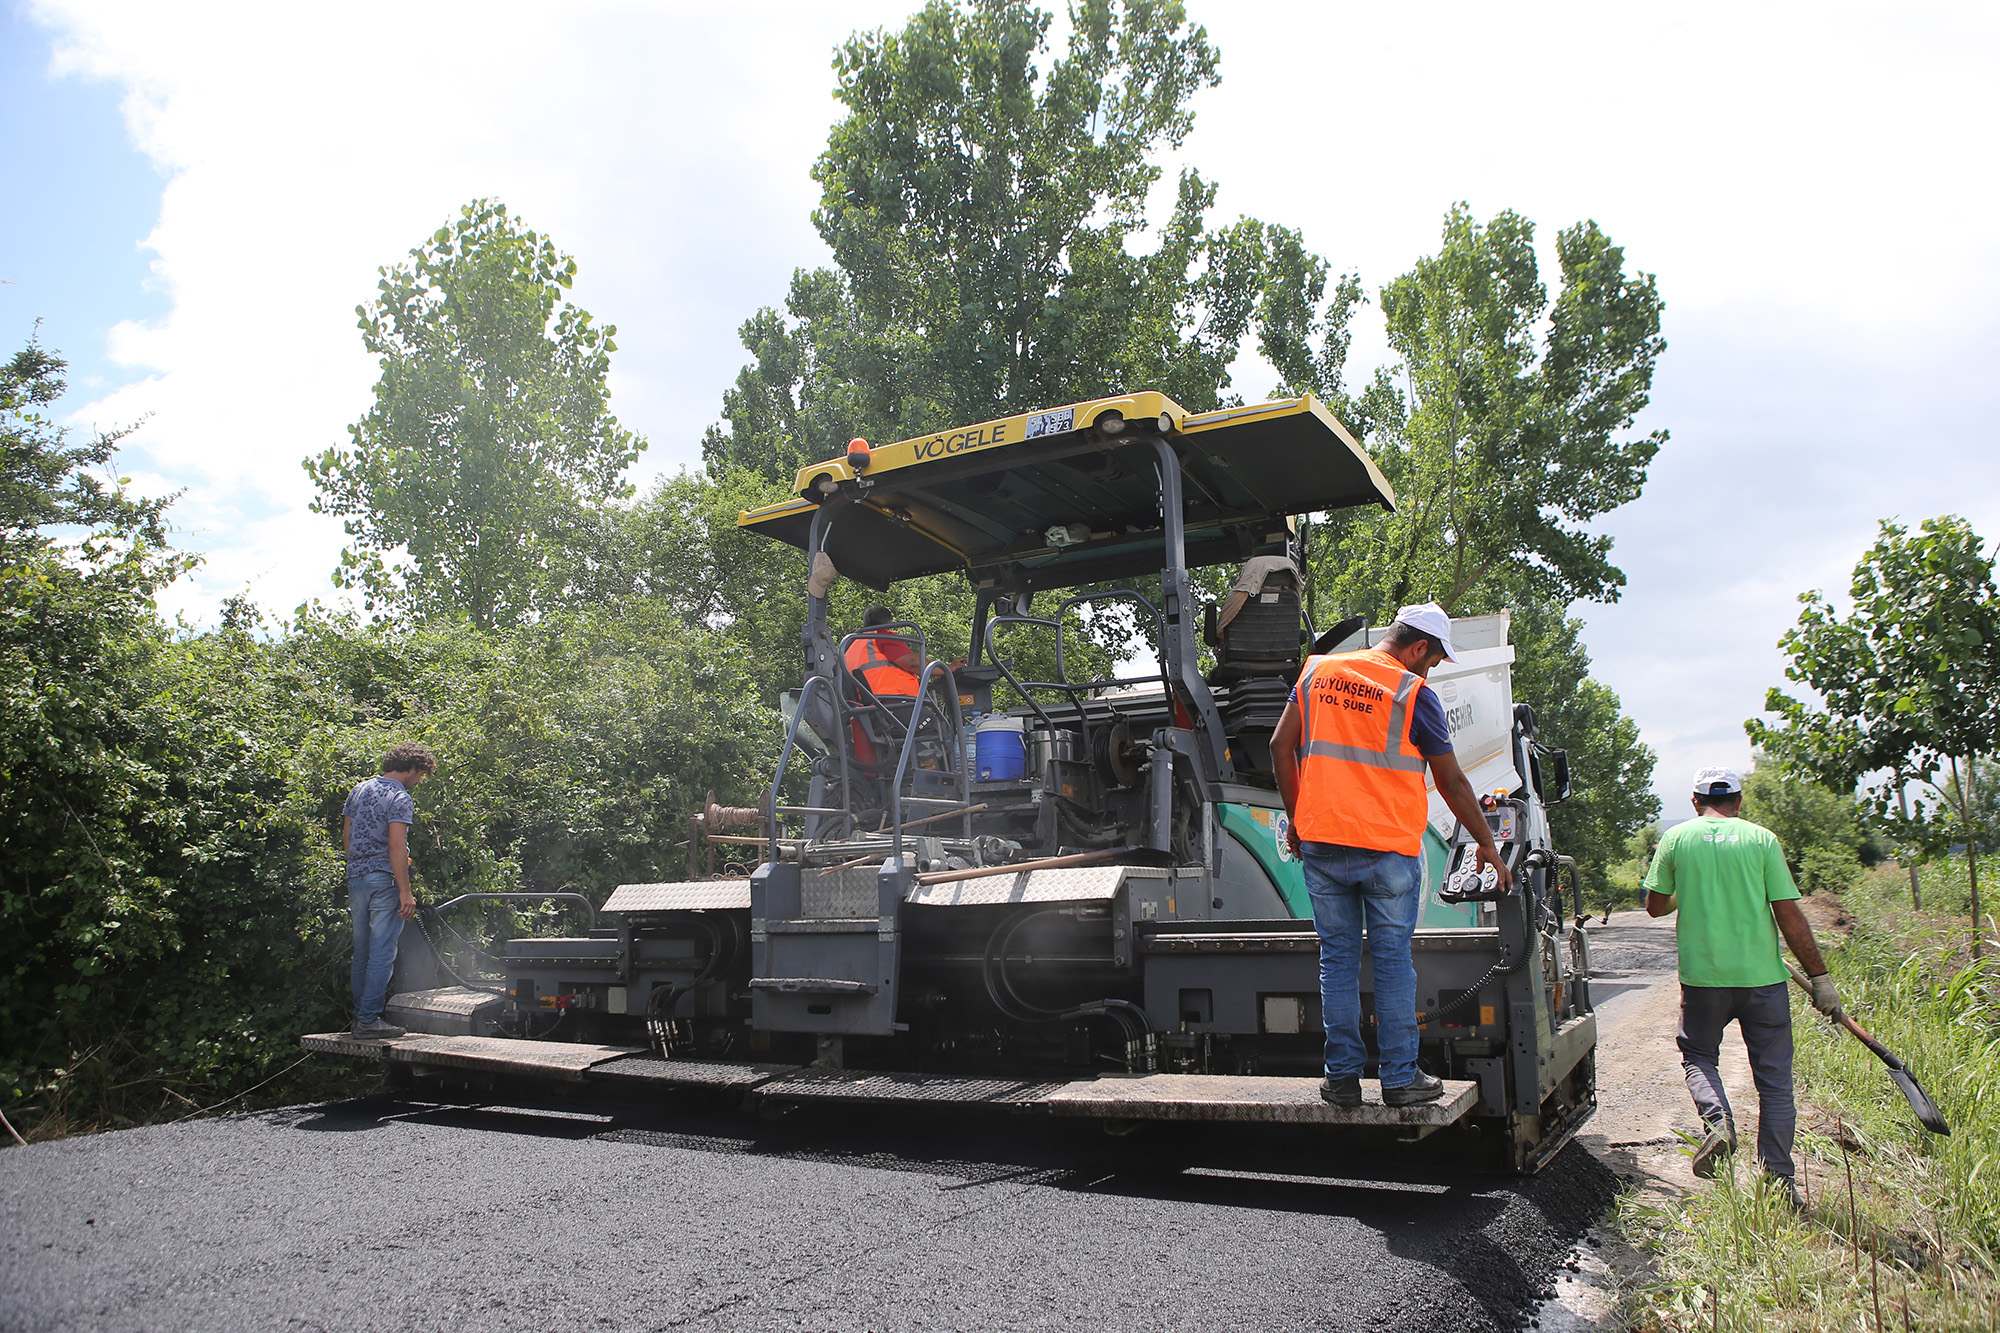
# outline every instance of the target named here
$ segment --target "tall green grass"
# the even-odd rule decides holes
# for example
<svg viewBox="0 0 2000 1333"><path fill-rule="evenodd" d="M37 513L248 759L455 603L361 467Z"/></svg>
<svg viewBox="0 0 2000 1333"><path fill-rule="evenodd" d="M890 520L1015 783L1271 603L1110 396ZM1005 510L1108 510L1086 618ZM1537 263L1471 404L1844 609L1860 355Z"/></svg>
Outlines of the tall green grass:
<svg viewBox="0 0 2000 1333"><path fill-rule="evenodd" d="M1663 1329L1901 1329L1906 1302L1911 1329L1991 1331L2000 1322L2000 967L1968 962L1968 924L1914 913L1864 891L1851 897L1852 934L1828 956L1851 1014L1910 1066L1952 1127L1948 1138L1923 1130L1876 1056L1794 998L1801 1122L1800 1159L1810 1216L1800 1220L1761 1181L1747 1151L1736 1160L1734 1177L1713 1182L1669 1208L1624 1201L1619 1216L1627 1234L1655 1252L1657 1279L1633 1295L1636 1326Z"/></svg>

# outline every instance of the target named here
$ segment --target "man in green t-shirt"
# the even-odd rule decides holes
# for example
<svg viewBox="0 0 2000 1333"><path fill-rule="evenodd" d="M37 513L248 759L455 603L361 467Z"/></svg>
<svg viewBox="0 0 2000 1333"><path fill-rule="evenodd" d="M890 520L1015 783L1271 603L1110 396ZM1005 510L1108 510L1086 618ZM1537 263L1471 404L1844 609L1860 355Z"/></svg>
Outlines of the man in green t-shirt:
<svg viewBox="0 0 2000 1333"><path fill-rule="evenodd" d="M1743 789L1738 774L1727 768L1703 768L1695 775L1692 799L1697 817L1665 832L1645 881L1647 912L1654 918L1678 911L1677 936L1682 1002L1678 1039L1688 1088L1708 1132L1694 1154L1693 1173L1708 1179L1736 1145L1733 1118L1718 1069L1722 1033L1731 1020L1739 1024L1759 1097L1758 1154L1764 1168L1796 1202L1792 1149L1796 1117L1792 1074L1793 1040L1785 964L1778 946L1780 932L1810 977L1814 1007L1830 1015L1839 1013L1840 998L1823 962L1777 838L1763 827L1738 818Z"/></svg>

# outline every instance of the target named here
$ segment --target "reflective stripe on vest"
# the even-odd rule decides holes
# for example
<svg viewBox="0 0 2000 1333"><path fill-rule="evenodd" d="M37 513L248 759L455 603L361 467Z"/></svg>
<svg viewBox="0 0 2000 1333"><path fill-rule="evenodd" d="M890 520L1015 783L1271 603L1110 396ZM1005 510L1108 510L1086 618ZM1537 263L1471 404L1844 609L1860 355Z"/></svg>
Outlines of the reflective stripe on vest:
<svg viewBox="0 0 2000 1333"><path fill-rule="evenodd" d="M1300 676L1299 693L1302 728L1300 750L1301 782L1297 823L1302 840L1417 855L1429 809L1424 779L1425 761L1409 742L1412 699L1422 680L1384 652L1365 650L1316 659ZM1385 711L1375 707L1385 698L1390 704Z"/></svg>
<svg viewBox="0 0 2000 1333"><path fill-rule="evenodd" d="M851 642L846 655L846 664L851 674L862 681L869 691L879 698L917 696L919 683L918 677L884 656L877 647L877 635L864 635Z"/></svg>

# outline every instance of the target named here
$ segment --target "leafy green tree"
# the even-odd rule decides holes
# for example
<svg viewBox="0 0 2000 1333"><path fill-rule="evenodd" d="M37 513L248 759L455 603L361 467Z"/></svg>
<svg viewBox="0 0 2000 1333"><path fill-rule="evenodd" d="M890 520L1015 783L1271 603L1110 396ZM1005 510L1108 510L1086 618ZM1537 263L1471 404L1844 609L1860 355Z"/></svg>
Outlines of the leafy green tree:
<svg viewBox="0 0 2000 1333"><path fill-rule="evenodd" d="M1522 598L1515 602L1511 636L1517 649L1513 677L1515 699L1536 709L1540 743L1567 750L1572 778L1572 797L1549 810L1551 830L1557 848L1576 859L1588 893L1599 897L1611 893L1611 871L1630 854L1629 840L1660 816L1660 803L1652 788L1655 753L1640 740L1636 723L1622 714L1618 695L1589 675L1590 659L1581 639L1582 622L1546 599Z"/></svg>
<svg viewBox="0 0 2000 1333"><path fill-rule="evenodd" d="M1996 589L1993 558L1968 522L1955 515L1923 521L1917 532L1885 519L1876 542L1856 565L1849 589L1851 604L1846 617L1817 589L1801 595L1801 620L1779 641L1790 659L1785 675L1818 695L1819 706L1773 687L1765 703L1777 724L1754 718L1745 724L1752 739L1786 764L1842 792L1862 787L1876 819L1917 855L1937 855L1959 840L1971 844L1966 861L1976 957L1982 926L1976 852L1982 832L1981 762L1991 759L2000 726L2000 589Z"/></svg>
<svg viewBox="0 0 2000 1333"><path fill-rule="evenodd" d="M1842 890L1852 886L1859 874L1863 835L1854 800L1798 775L1786 775L1778 764L1759 763L1744 779L1743 817L1770 829L1782 843L1791 872L1805 891Z"/></svg>
<svg viewBox="0 0 2000 1333"><path fill-rule="evenodd" d="M1176 0L1080 0L1072 8L1073 37L1062 56L1048 56L1050 14L1017 0L933 0L900 31L857 34L836 57L836 94L848 109L813 172L824 193L814 219L839 268L796 273L784 316L767 308L743 325L742 339L755 358L724 398L729 430L711 429L704 446L709 465L736 464L778 481L856 435L898 440L940 427L1137 387L1158 388L1195 411L1217 406L1257 304L1267 262L1264 226L1252 220L1211 228L1215 185L1185 171L1155 248L1138 254L1148 193L1161 174L1152 153L1180 145L1192 125L1191 94L1218 81L1216 50Z"/></svg>
<svg viewBox="0 0 2000 1333"><path fill-rule="evenodd" d="M1570 749L1576 795L1551 815L1558 837L1600 892L1632 831L1659 813L1650 789L1654 757L1611 691L1590 677L1578 623L1562 611L1573 599L1614 600L1624 577L1609 561L1610 537L1587 530L1590 522L1637 496L1665 431L1632 437L1660 351L1660 301L1650 275L1626 273L1623 252L1588 221L1558 234L1561 289L1552 304L1540 279L1530 222L1506 211L1482 227L1459 205L1446 218L1441 250L1380 291L1391 344L1402 360L1353 393L1343 379L1353 316L1364 296L1356 276L1338 277L1291 232L1269 231L1270 273L1258 319L1260 346L1282 377L1278 393L1316 393L1359 431L1398 494L1397 513L1351 510L1309 523L1308 605L1317 623L1360 612L1379 624L1410 601L1437 600L1458 614L1512 608L1516 696L1536 707L1550 742Z"/></svg>
<svg viewBox="0 0 2000 1333"><path fill-rule="evenodd" d="M315 720L290 775L292 798L316 830L338 876L335 838L347 790L394 740L419 738L440 756L439 774L420 790L412 854L426 898L494 888L580 892L599 900L619 883L676 878L687 816L711 788L731 803L747 803L767 774L777 741L775 715L747 687L744 654L712 630L687 628L674 605L643 597L615 607L554 610L535 624L495 633L453 623L360 625L346 616L310 611L273 650L268 670L302 692L302 709Z"/></svg>
<svg viewBox="0 0 2000 1333"><path fill-rule="evenodd" d="M295 1015L303 937L295 910L298 828L279 807L280 729L287 710L237 670L250 639L237 629L215 656L192 655L158 620L152 596L192 561L166 546L165 499L138 499L92 471L114 461L116 434L73 447L42 411L62 394L62 361L32 344L0 371L0 544L0 697L0 935L9 941L0 981L0 1101L32 1100L35 1123L112 1114L143 1090L157 1100L170 1085L193 1091L264 1066L272 1014Z"/></svg>
<svg viewBox="0 0 2000 1333"><path fill-rule="evenodd" d="M1449 609L1482 604L1481 591L1495 587L1558 600L1615 601L1625 577L1610 561L1611 537L1591 529L1592 521L1637 497L1666 431L1634 436L1633 421L1649 400L1652 373L1665 344L1659 334L1662 305L1652 275L1626 272L1624 254L1592 221L1575 224L1556 237L1561 287L1551 302L1533 251L1533 223L1509 211L1481 226L1461 204L1448 213L1440 250L1380 291L1390 343L1402 364L1370 386L1356 404L1374 455L1398 493L1396 514L1354 513L1335 518L1334 542L1323 548L1337 599L1357 611L1380 613L1412 600L1437 600ZM1324 323L1338 331L1355 296L1345 284L1336 291ZM1321 365L1310 385L1329 397L1338 388Z"/></svg>
<svg viewBox="0 0 2000 1333"><path fill-rule="evenodd" d="M104 474L127 431L99 434L86 444L71 444L68 431L54 424L44 410L64 393L66 362L32 340L0 368L0 578L45 583L50 574L46 559L59 552L68 558L62 567L79 575L110 579L121 587L148 594L189 567L193 558L168 550L165 510L175 497L140 498L126 491L129 479ZM58 532L81 531L66 544Z"/></svg>
<svg viewBox="0 0 2000 1333"><path fill-rule="evenodd" d="M602 506L632 493L620 477L646 445L610 414L606 381L615 326L600 326L564 295L574 281L576 263L494 201L479 198L398 265L383 269L375 302L357 309L365 345L382 363L372 408L350 431L351 444L305 461L319 492L313 510L344 517L353 541L334 576L337 585L361 589L369 607L428 615L465 615L479 628L514 625L587 592L601 560Z"/></svg>

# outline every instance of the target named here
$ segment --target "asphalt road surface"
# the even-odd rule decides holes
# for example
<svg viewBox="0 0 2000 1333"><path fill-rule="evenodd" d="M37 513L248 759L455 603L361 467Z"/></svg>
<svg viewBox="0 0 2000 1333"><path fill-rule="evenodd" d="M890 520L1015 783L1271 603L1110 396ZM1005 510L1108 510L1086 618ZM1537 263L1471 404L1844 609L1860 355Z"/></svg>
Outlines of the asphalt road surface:
<svg viewBox="0 0 2000 1333"><path fill-rule="evenodd" d="M1607 1169L1575 1145L1533 1180L1450 1172L1421 1162L1357 1161L1299 1141L1217 1140L1204 1131L1114 1139L1089 1126L986 1118L935 1120L799 1112L771 1124L711 1103L626 1110L587 1101L477 1108L369 1098L60 1141L0 1152L0 1330L646 1330L1189 1329L1470 1330L1521 1327L1617 1184Z"/></svg>

